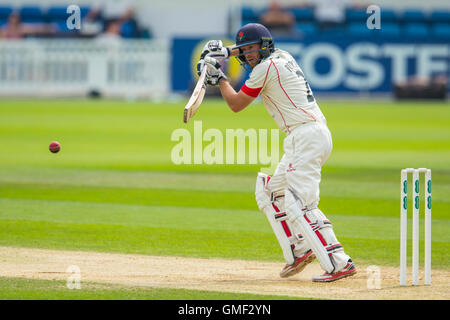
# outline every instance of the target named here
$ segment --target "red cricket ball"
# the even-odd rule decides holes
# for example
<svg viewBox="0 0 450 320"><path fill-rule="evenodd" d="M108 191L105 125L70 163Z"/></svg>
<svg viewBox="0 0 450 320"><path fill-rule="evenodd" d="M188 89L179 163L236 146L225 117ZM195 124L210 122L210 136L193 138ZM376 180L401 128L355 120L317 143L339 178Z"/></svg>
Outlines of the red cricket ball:
<svg viewBox="0 0 450 320"><path fill-rule="evenodd" d="M51 142L49 146L49 150L53 153L55 153L59 152L61 147L60 148L60 144L56 141L52 141L54 142Z"/></svg>

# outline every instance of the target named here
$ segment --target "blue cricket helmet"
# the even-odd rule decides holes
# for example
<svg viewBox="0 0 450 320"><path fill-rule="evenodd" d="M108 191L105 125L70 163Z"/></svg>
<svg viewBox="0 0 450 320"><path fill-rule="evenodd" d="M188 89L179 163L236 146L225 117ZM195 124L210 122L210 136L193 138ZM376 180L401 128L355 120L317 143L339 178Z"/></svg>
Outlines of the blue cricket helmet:
<svg viewBox="0 0 450 320"><path fill-rule="evenodd" d="M244 46L257 43L261 45L259 51L261 55L261 59L268 57L274 50L274 42L271 34L267 28L261 24L257 23L250 23L245 25L239 29L236 35L236 46L239 50L239 54L237 57L241 62L245 64L247 63L244 55L241 49Z"/></svg>

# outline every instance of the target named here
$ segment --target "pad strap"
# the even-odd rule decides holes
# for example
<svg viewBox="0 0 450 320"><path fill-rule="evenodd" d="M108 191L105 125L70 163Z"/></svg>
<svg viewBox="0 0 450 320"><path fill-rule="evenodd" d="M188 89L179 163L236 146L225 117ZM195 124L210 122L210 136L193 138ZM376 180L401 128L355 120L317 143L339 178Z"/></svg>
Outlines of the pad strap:
<svg viewBox="0 0 450 320"><path fill-rule="evenodd" d="M288 217L286 212L280 212L279 208L273 203L272 204L272 205L277 213L276 213L274 217L277 222L280 222L287 237L291 244L291 247L294 248L296 243L297 243L304 240L303 236L300 234L296 234L292 233L291 229L288 224L287 219L288 221Z"/></svg>

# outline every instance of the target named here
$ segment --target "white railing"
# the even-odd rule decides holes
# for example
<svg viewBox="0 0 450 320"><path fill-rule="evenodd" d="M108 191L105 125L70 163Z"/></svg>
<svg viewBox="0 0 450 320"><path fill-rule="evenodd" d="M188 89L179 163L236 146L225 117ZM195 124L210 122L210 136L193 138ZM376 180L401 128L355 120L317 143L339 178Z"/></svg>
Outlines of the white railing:
<svg viewBox="0 0 450 320"><path fill-rule="evenodd" d="M85 96L88 92L95 90L108 97L138 98L143 97L164 97L169 91L169 63L170 49L169 42L156 40L127 40L115 41L83 40L56 40L28 39L26 40L0 41L0 96Z"/></svg>

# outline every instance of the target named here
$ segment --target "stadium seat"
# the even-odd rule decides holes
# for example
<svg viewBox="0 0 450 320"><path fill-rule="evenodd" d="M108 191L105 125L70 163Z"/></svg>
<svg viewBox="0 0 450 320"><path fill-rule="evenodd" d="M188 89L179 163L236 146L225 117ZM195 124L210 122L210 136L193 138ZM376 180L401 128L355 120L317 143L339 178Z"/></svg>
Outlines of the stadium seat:
<svg viewBox="0 0 450 320"><path fill-rule="evenodd" d="M381 23L380 36L383 38L397 38L401 36L401 32L400 27L397 23Z"/></svg>
<svg viewBox="0 0 450 320"><path fill-rule="evenodd" d="M54 6L56 7L50 7L48 11L47 12L47 19L52 22L65 20L69 17L69 13L67 13L67 7L58 7ZM81 19L85 18L91 9L88 7L80 7L80 11Z"/></svg>
<svg viewBox="0 0 450 320"><path fill-rule="evenodd" d="M431 12L430 19L432 23L450 23L450 11L448 10L434 10Z"/></svg>
<svg viewBox="0 0 450 320"><path fill-rule="evenodd" d="M43 13L40 7L34 6L23 6L19 11L20 17L22 22L27 23L43 23L45 22L45 18Z"/></svg>
<svg viewBox="0 0 450 320"><path fill-rule="evenodd" d="M316 25L313 23L300 23L296 25L296 31L301 34L299 35L305 36L309 36L317 34L319 30L318 29L317 25Z"/></svg>
<svg viewBox="0 0 450 320"><path fill-rule="evenodd" d="M371 35L371 31L373 30L368 29L365 23L357 22L352 22L354 23L349 23L346 29L346 32L350 35L348 36L357 37L366 37Z"/></svg>
<svg viewBox="0 0 450 320"><path fill-rule="evenodd" d="M137 36L137 30L136 25L132 22L126 22L122 24L121 29L121 36L125 38L136 38Z"/></svg>
<svg viewBox="0 0 450 320"><path fill-rule="evenodd" d="M429 36L429 32L428 28L425 24L415 23L412 23L405 25L404 30L405 35L412 38L424 38L428 36Z"/></svg>
<svg viewBox="0 0 450 320"><path fill-rule="evenodd" d="M85 6L81 6L80 9L81 18L83 19L87 16L91 9L90 7Z"/></svg>
<svg viewBox="0 0 450 320"><path fill-rule="evenodd" d="M13 12L13 8L11 7L1 6L0 9L0 20L7 20L7 19L12 12Z"/></svg>
<svg viewBox="0 0 450 320"><path fill-rule="evenodd" d="M355 22L364 22L367 20L368 16L365 9L359 9L347 8L345 13L346 19L346 21L350 23Z"/></svg>
<svg viewBox="0 0 450 320"><path fill-rule="evenodd" d="M312 9L306 8L294 8L290 10L294 16L296 20L296 21L301 23L307 21L309 22L314 20L314 13Z"/></svg>
<svg viewBox="0 0 450 320"><path fill-rule="evenodd" d="M437 23L432 26L431 31L432 36L438 39L445 39L450 40L450 23Z"/></svg>
<svg viewBox="0 0 450 320"><path fill-rule="evenodd" d="M67 19L69 15L67 12L67 8L65 7L51 7L47 12L47 19L52 22L58 21L62 21Z"/></svg>
<svg viewBox="0 0 450 320"><path fill-rule="evenodd" d="M409 9L411 10L405 10L402 14L402 18L403 22L410 23L410 22L419 23L424 23L428 20L427 19L425 12L421 10L415 10Z"/></svg>
<svg viewBox="0 0 450 320"><path fill-rule="evenodd" d="M13 9L10 7L0 7L0 27L1 27L7 24L8 19L9 15L13 12Z"/></svg>
<svg viewBox="0 0 450 320"><path fill-rule="evenodd" d="M245 20L257 21L259 18L259 12L255 9L251 7L243 6L241 12L243 22Z"/></svg>
<svg viewBox="0 0 450 320"><path fill-rule="evenodd" d="M263 11L258 10L251 7L244 6L241 10L241 16L242 22L241 20L242 25L245 25L249 23L256 23L259 21L259 17L260 15Z"/></svg>
<svg viewBox="0 0 450 320"><path fill-rule="evenodd" d="M396 12L393 10L381 8L380 14L381 18L381 23L395 23L399 20Z"/></svg>

